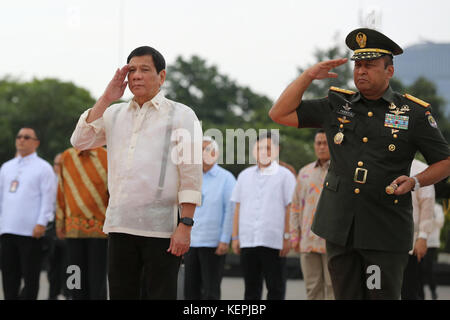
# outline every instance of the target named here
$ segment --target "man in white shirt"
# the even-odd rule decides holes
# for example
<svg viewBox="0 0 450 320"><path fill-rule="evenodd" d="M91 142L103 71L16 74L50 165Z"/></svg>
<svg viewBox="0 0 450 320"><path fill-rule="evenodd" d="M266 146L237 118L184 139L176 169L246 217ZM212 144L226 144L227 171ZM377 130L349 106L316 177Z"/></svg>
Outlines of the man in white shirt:
<svg viewBox="0 0 450 320"><path fill-rule="evenodd" d="M434 272L434 268L437 261L437 255L441 244L440 241L440 233L445 221L445 217L442 205L438 203L435 203L434 208L433 221L432 226L432 230L427 239L427 249L426 253L424 257L419 265L420 285L419 290L419 300L425 300L424 285L428 284L430 291L432 300L437 300L436 283Z"/></svg>
<svg viewBox="0 0 450 320"><path fill-rule="evenodd" d="M72 145L80 151L106 145L108 149L108 184L110 198L103 230L108 236L109 291L111 299L176 299L177 287L177 276L181 256L188 251L190 244L190 235L195 207L201 204L202 156L202 133L200 124L193 110L183 104L167 99L160 91L166 75L164 58L156 49L146 46L137 48L131 52L124 67L118 70L103 94L93 107L82 114L71 139ZM122 97L127 84L135 97L129 102L110 105ZM177 206L181 206L181 213L179 218Z"/></svg>
<svg viewBox="0 0 450 320"><path fill-rule="evenodd" d="M30 300L37 299L43 251L43 237L48 222L54 220L54 207L56 195L56 185L53 170L49 163L37 156L36 151L40 142L35 130L28 127L23 127L16 137L16 144L17 156L3 164L0 170L0 228L2 252L2 275L4 295L6 300L14 300L19 299L19 293L22 277L24 281L24 286L20 294L20 298Z"/></svg>
<svg viewBox="0 0 450 320"><path fill-rule="evenodd" d="M257 166L250 167L242 171L238 177L237 183L232 194L231 201L236 203L232 237L232 247L234 252L240 255L245 284L244 300L260 300L262 296L263 276L268 290L267 300L283 300L285 296L285 257L290 248L289 219L289 209L296 183L294 175L287 169L277 163L279 143L278 137L269 133L258 137L256 153Z"/></svg>
<svg viewBox="0 0 450 320"><path fill-rule="evenodd" d="M414 231L413 249L409 253L409 260L404 272L401 293L401 300L419 300L420 285L420 264L427 252L427 240L432 230L435 199L435 190L433 185L428 185L412 192ZM414 158L411 167L411 176L415 175L427 169L428 165Z"/></svg>

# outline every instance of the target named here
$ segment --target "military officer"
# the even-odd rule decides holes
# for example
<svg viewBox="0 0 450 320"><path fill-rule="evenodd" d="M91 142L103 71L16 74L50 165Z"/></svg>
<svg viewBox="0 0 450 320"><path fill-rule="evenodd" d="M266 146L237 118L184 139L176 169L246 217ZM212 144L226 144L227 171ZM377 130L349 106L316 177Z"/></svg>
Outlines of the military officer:
<svg viewBox="0 0 450 320"><path fill-rule="evenodd" d="M408 254L413 242L413 225L411 195L410 191L420 187L436 183L450 175L450 150L433 117L429 104L408 94L403 95L393 91L388 83L394 72L393 57L404 52L394 41L376 30L361 28L350 32L346 38L346 45L354 51L354 81L358 92L331 87L327 98L312 100L302 100L302 96L313 80L337 77L337 73L329 72L334 68L347 62L347 58L321 62L308 69L289 85L271 109L268 115L277 123L297 127L324 127L329 143L331 162L312 227L316 234L326 239L329 268L336 299L399 299L404 269L408 260ZM430 165L427 170L409 178L411 162L419 150Z"/></svg>

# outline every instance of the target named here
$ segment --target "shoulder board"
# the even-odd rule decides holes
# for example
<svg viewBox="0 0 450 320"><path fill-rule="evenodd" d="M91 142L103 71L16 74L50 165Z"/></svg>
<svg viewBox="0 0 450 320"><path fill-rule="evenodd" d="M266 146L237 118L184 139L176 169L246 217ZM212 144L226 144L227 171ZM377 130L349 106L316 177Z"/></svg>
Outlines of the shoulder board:
<svg viewBox="0 0 450 320"><path fill-rule="evenodd" d="M426 108L430 106L430 103L428 103L411 95L407 94L404 94L403 96L408 99Z"/></svg>
<svg viewBox="0 0 450 320"><path fill-rule="evenodd" d="M338 88L338 87L331 86L330 89L330 90L343 93L352 95L356 93L356 92L350 90Z"/></svg>

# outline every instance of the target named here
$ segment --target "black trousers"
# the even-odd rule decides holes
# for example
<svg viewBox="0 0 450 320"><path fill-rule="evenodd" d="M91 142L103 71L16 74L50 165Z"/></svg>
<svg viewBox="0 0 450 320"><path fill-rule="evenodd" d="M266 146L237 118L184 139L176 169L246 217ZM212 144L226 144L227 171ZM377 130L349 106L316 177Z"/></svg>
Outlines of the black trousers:
<svg viewBox="0 0 450 320"><path fill-rule="evenodd" d="M71 296L74 300L107 300L107 290L106 286L107 278L107 239L93 238L67 238L66 240L69 266L74 265L79 267L81 278L81 285L80 289L74 288L70 290Z"/></svg>
<svg viewBox="0 0 450 320"><path fill-rule="evenodd" d="M259 246L261 247L245 248L241 248L240 259L244 277L245 287L244 300L261 300L262 296L263 283L263 279L265 279L267 290L267 300L284 300L286 288L286 272L285 268L286 264L286 258L279 256L280 250Z"/></svg>
<svg viewBox="0 0 450 320"><path fill-rule="evenodd" d="M166 250L169 248L170 238L160 238L144 237L121 233L109 233L108 242L108 275L110 300L125 299L131 299L135 300L144 299L161 299L176 300L177 296L177 279L181 258L173 255Z"/></svg>
<svg viewBox="0 0 450 320"><path fill-rule="evenodd" d="M27 236L23 236L11 234L1 234L2 257L1 262L3 287L5 300L15 300L19 299L36 300L38 295L40 276L43 254L43 238L37 239ZM24 286L20 293L20 298L19 293L22 277L24 281Z"/></svg>
<svg viewBox="0 0 450 320"><path fill-rule="evenodd" d="M423 259L419 264L419 275L420 279L419 294L419 299L424 300L425 296L424 291L424 285L428 283L432 296L432 298L436 298L436 283L433 271L435 264L437 260L437 254L438 248L427 248L427 252Z"/></svg>
<svg viewBox="0 0 450 320"><path fill-rule="evenodd" d="M204 247L190 247L189 251L184 255L185 271L185 282L184 291L185 299L190 300L220 300L221 294L221 284L225 260L226 255L215 255L216 248Z"/></svg>
<svg viewBox="0 0 450 320"><path fill-rule="evenodd" d="M53 239L49 239L48 265L47 274L48 279L49 283L49 293L48 300L56 300L59 294L64 294L66 298L70 297L70 292L66 285L67 275L66 271L68 264L68 260L67 247L66 240Z"/></svg>
<svg viewBox="0 0 450 320"><path fill-rule="evenodd" d="M328 259L328 266L336 299L379 299L398 300L400 297L404 270L408 262L408 253L399 253L371 250L357 249L347 246L341 246L327 241L326 244Z"/></svg>
<svg viewBox="0 0 450 320"><path fill-rule="evenodd" d="M419 263L417 260L417 256L413 255L409 255L408 263L405 269L403 276L403 280L401 292L401 300L419 300L419 292L421 284L420 279L419 267Z"/></svg>

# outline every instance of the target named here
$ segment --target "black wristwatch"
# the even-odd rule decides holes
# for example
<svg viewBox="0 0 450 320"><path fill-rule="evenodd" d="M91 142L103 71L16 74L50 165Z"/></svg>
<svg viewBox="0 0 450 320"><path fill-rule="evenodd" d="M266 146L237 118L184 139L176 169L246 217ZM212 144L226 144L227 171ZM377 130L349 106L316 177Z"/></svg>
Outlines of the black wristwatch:
<svg viewBox="0 0 450 320"><path fill-rule="evenodd" d="M182 217L184 218L180 218L180 222L186 225L187 226L193 226L194 224L194 220L192 218L186 217Z"/></svg>

